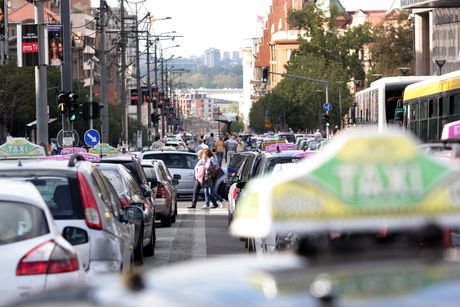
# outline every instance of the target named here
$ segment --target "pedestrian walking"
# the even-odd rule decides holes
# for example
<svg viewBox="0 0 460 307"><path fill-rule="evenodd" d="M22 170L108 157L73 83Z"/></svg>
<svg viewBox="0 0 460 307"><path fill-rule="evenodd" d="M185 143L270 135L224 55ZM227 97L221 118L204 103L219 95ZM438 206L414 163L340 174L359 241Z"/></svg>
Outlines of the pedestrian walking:
<svg viewBox="0 0 460 307"><path fill-rule="evenodd" d="M238 137L236 151L237 153L242 152L246 150L246 145L242 138L240 137Z"/></svg>
<svg viewBox="0 0 460 307"><path fill-rule="evenodd" d="M237 142L232 134L228 140L224 142L227 153L226 158L226 162L229 163L230 163L231 160L236 151L237 143Z"/></svg>
<svg viewBox="0 0 460 307"><path fill-rule="evenodd" d="M198 142L199 142L198 147L197 145L196 151L199 152L201 150L207 149L208 147L208 145L204 144L204 143L203 139L200 138Z"/></svg>
<svg viewBox="0 0 460 307"><path fill-rule="evenodd" d="M206 185L204 181L206 173L206 157L203 149L197 152L198 159L197 163L194 168L195 180L191 206L187 207L191 209L196 208L200 191L204 188L205 196L205 205L201 208L209 208L209 201L210 199L209 194L209 190L212 184L208 182L208 191L206 191ZM218 206L214 199L213 204L214 206Z"/></svg>
<svg viewBox="0 0 460 307"><path fill-rule="evenodd" d="M209 192L209 194L214 201L213 202L214 206L212 207L216 208L218 207L223 208L223 204L225 200L223 198L219 193L218 190L225 178L225 173L220 166L216 158L210 150L206 149L203 154L206 156L206 168L208 172L210 172L212 179L212 183Z"/></svg>
<svg viewBox="0 0 460 307"><path fill-rule="evenodd" d="M225 150L224 140L222 136L220 136L217 140L215 145L216 149L216 155L219 165L222 166L223 158L224 158Z"/></svg>
<svg viewBox="0 0 460 307"><path fill-rule="evenodd" d="M206 144L213 153L215 150L215 141L214 134L211 132L209 136L206 138L205 142Z"/></svg>

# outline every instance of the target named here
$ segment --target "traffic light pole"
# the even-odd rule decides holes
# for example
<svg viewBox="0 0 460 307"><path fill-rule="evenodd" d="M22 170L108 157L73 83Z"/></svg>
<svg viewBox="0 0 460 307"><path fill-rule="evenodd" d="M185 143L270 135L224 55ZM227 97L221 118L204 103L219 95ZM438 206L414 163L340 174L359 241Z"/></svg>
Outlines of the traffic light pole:
<svg viewBox="0 0 460 307"><path fill-rule="evenodd" d="M44 10L44 4L42 0L35 2L35 21L38 25L39 58L39 66L35 67L36 97L36 112L37 134L37 144L44 147L46 153L48 150L48 116L47 93L47 73L45 59L45 33Z"/></svg>
<svg viewBox="0 0 460 307"><path fill-rule="evenodd" d="M135 19L136 25L135 37L136 47L136 70L137 104L137 125L136 144L137 150L142 150L142 118L141 114L142 98L142 91L140 81L141 77L140 76L140 58L139 37L137 13L137 2L136 5L136 21Z"/></svg>
<svg viewBox="0 0 460 307"><path fill-rule="evenodd" d="M61 20L63 31L63 55L64 63L61 68L61 76L62 84L61 89L63 92L70 93L72 90L72 48L71 37L72 29L71 31L70 12L70 0L61 0ZM70 134L72 131L72 125L69 119L69 111L67 107L62 117L62 128L64 136L68 133Z"/></svg>
<svg viewBox="0 0 460 307"><path fill-rule="evenodd" d="M106 59L105 36L105 30L106 16L107 6L105 0L100 0L100 43L99 50L101 74L100 92L101 102L103 106L102 113L102 142L109 143L109 111L107 97L107 70Z"/></svg>
<svg viewBox="0 0 460 307"><path fill-rule="evenodd" d="M122 119L121 124L122 122L122 143L125 144L128 142L128 118L126 102L126 41L127 41L125 29L125 19L124 0L120 1L120 20L121 18L120 26L121 38L120 42L121 56L121 74L120 78L121 84L121 101Z"/></svg>
<svg viewBox="0 0 460 307"><path fill-rule="evenodd" d="M324 80L315 79L302 76L287 74L285 74L267 71L271 74L280 75L289 78L304 80L316 83L318 83L324 86L325 90L325 96L326 102L329 102L328 93L328 81ZM326 126L326 131L327 139L329 136L329 128L330 127Z"/></svg>
<svg viewBox="0 0 460 307"><path fill-rule="evenodd" d="M150 75L150 42L149 40L150 28L147 32L146 44L147 46L147 76L148 96L147 106L148 110L148 133L147 138L150 146L151 138L152 132L151 134L152 126L151 116L152 112L151 108L152 94L152 87Z"/></svg>

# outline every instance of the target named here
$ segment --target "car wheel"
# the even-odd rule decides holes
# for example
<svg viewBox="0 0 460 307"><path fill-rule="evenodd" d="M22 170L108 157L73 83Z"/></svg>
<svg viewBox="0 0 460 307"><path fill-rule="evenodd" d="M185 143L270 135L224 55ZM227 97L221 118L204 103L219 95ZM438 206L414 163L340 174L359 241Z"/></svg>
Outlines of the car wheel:
<svg viewBox="0 0 460 307"><path fill-rule="evenodd" d="M144 227L142 226L140 230L139 239L138 244L137 244L135 249L134 250L134 259L135 265L142 265L143 263L143 235Z"/></svg>
<svg viewBox="0 0 460 307"><path fill-rule="evenodd" d="M155 224L155 223L153 223L152 227L151 240L149 244L144 248L144 256L151 257L149 256L154 256L155 252L156 231Z"/></svg>
<svg viewBox="0 0 460 307"><path fill-rule="evenodd" d="M174 213L172 217L171 218L172 223L175 223L176 222L177 210L177 203L176 201L175 206Z"/></svg>
<svg viewBox="0 0 460 307"><path fill-rule="evenodd" d="M167 215L161 218L161 223L162 227L170 227L172 222L171 211L167 214Z"/></svg>

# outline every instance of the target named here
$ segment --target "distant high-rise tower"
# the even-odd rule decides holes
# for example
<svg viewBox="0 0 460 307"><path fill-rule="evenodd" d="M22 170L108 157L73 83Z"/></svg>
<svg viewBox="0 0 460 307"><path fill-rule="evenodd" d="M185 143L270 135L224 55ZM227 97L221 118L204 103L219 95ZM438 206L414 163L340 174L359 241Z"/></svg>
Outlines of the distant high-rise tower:
<svg viewBox="0 0 460 307"><path fill-rule="evenodd" d="M205 50L204 59L204 65L208 67L214 67L219 65L220 63L220 52L219 50L214 48L210 48L210 49Z"/></svg>
<svg viewBox="0 0 460 307"><path fill-rule="evenodd" d="M240 52L238 51L233 51L232 56L232 61L235 62L240 62L241 60L240 56Z"/></svg>

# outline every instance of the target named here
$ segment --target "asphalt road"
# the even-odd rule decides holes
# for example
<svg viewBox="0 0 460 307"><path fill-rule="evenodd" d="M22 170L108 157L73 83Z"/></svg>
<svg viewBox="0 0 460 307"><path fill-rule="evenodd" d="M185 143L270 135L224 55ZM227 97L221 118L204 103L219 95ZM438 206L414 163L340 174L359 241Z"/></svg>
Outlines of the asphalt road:
<svg viewBox="0 0 460 307"><path fill-rule="evenodd" d="M206 258L224 255L243 253L248 253L244 247L244 243L237 238L232 237L228 232L227 225L227 208L205 209L198 208L205 203L201 200L196 209L189 209L186 207L190 205L191 200L181 200L178 204L178 214L176 222L169 228L162 227L158 222L156 231L157 235L155 253L154 257L144 258L144 267L149 268L162 266L177 262L201 258Z"/></svg>

